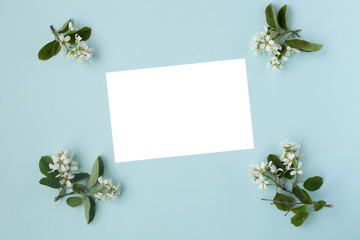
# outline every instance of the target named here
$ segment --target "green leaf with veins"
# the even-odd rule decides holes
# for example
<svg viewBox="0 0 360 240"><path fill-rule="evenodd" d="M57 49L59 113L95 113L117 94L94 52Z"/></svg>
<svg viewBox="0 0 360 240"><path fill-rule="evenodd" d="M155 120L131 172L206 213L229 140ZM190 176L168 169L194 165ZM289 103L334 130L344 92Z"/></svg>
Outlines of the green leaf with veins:
<svg viewBox="0 0 360 240"><path fill-rule="evenodd" d="M284 194L278 193L277 192L273 200L274 203L278 209L284 211L288 211L295 205L290 203L294 203L294 198Z"/></svg>
<svg viewBox="0 0 360 240"><path fill-rule="evenodd" d="M323 183L323 179L321 177L317 176L309 178L306 180L305 179L304 185L303 183L304 188L310 191L315 191L319 189L321 187Z"/></svg>
<svg viewBox="0 0 360 240"><path fill-rule="evenodd" d="M81 205L83 202L83 198L81 197L70 197L66 199L66 203L71 207L75 207Z"/></svg>
<svg viewBox="0 0 360 240"><path fill-rule="evenodd" d="M53 164L53 161L51 157L49 156L42 156L39 162L39 168L41 172L42 173L49 178L55 178L58 174L59 172L57 170L53 172L52 171L51 173L52 169L50 169L49 164Z"/></svg>
<svg viewBox="0 0 360 240"><path fill-rule="evenodd" d="M83 181L89 178L91 176L87 173L77 173L73 174L74 176L75 177L70 180L71 183L75 183L78 182Z"/></svg>
<svg viewBox="0 0 360 240"><path fill-rule="evenodd" d="M315 202L314 205L314 210L317 211L321 210L326 204L326 202L322 200Z"/></svg>
<svg viewBox="0 0 360 240"><path fill-rule="evenodd" d="M76 193L82 194L86 192L87 191L86 186L83 185L78 183L74 183L72 186L72 190Z"/></svg>
<svg viewBox="0 0 360 240"><path fill-rule="evenodd" d="M312 200L310 196L309 195L305 190L301 189L302 192L305 196L306 197L305 200L300 200L299 198L300 202L301 202L305 204L312 204L313 201Z"/></svg>
<svg viewBox="0 0 360 240"><path fill-rule="evenodd" d="M307 206L306 205L302 205L302 206L295 207L291 209L292 212L296 214L302 212L306 212L307 210Z"/></svg>
<svg viewBox="0 0 360 240"><path fill-rule="evenodd" d="M278 22L280 27L284 30L289 30L288 21L288 13L287 6L286 4L279 10L278 15Z"/></svg>
<svg viewBox="0 0 360 240"><path fill-rule="evenodd" d="M307 200L307 197L299 186L295 185L292 189L292 193L302 202Z"/></svg>
<svg viewBox="0 0 360 240"><path fill-rule="evenodd" d="M300 212L298 213L291 218L291 222L294 226L298 226L297 227L302 225L304 221L308 218L309 214L308 212Z"/></svg>
<svg viewBox="0 0 360 240"><path fill-rule="evenodd" d="M104 165L102 160L100 156L98 156L93 166L88 183L89 188L90 187L93 187L97 182L99 177L103 175L104 171Z"/></svg>
<svg viewBox="0 0 360 240"><path fill-rule="evenodd" d="M312 52L319 51L322 47L323 45L315 43L311 43L307 41L299 39L290 39L285 41L285 43L289 46L293 48L295 48L305 52Z"/></svg>
<svg viewBox="0 0 360 240"><path fill-rule="evenodd" d="M58 54L61 49L60 43L58 41L54 40L55 41L50 42L40 49L39 53L38 54L38 58L41 60L47 60L54 56Z"/></svg>
<svg viewBox="0 0 360 240"><path fill-rule="evenodd" d="M54 178L50 178L46 177L44 178L42 178L39 182L40 184L53 188L57 189L60 188L60 184L58 180Z"/></svg>
<svg viewBox="0 0 360 240"><path fill-rule="evenodd" d="M265 10L266 20L269 26L270 26L274 28L279 28L279 24L277 19L277 15L275 10L272 4L270 3L266 8Z"/></svg>
<svg viewBox="0 0 360 240"><path fill-rule="evenodd" d="M85 196L84 199L84 204L85 216L87 224L88 224L94 219L95 215L96 206L95 201L91 196Z"/></svg>

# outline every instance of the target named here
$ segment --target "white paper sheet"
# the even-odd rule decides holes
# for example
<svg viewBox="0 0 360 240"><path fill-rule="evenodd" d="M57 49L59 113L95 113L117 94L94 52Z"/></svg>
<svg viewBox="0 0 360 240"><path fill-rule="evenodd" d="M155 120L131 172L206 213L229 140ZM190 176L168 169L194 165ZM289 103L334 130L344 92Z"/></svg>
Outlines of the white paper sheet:
<svg viewBox="0 0 360 240"><path fill-rule="evenodd" d="M133 70L106 73L111 122L115 161L120 162L216 152L237 150L253 148L253 140L245 61L244 59L230 60Z"/></svg>

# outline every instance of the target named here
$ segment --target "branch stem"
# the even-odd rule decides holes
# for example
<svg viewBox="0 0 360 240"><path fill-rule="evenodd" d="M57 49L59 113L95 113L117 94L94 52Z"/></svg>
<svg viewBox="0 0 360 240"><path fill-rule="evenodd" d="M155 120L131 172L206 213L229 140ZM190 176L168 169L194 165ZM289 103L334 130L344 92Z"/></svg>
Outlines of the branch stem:
<svg viewBox="0 0 360 240"><path fill-rule="evenodd" d="M302 204L304 203L300 203L294 202L296 203L283 202L270 199L266 199L262 198L260 199L266 201L271 201L273 205L274 204L277 203L288 204L293 205ZM333 208L333 205L331 204L327 204L323 206L326 207ZM315 203L314 201L313 204Z"/></svg>
<svg viewBox="0 0 360 240"><path fill-rule="evenodd" d="M59 194L59 195L55 197L54 202L58 201L59 199L66 196L73 195L74 194L73 190L72 192L65 194Z"/></svg>

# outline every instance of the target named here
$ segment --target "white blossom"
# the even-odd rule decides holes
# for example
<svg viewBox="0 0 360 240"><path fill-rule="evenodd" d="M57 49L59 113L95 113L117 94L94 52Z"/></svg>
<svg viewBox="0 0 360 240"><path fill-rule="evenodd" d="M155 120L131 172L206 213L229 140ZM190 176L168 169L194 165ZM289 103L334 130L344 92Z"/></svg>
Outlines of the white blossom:
<svg viewBox="0 0 360 240"><path fill-rule="evenodd" d="M281 61L279 61L279 60L276 56L274 57L269 61L267 65L269 69L270 68L273 68L271 69L279 71L279 67L280 69L283 68L283 65Z"/></svg>
<svg viewBox="0 0 360 240"><path fill-rule="evenodd" d="M249 167L250 173L249 171L249 176L255 176L256 175L255 166L256 165L250 165Z"/></svg>
<svg viewBox="0 0 360 240"><path fill-rule="evenodd" d="M77 28L73 27L71 20L68 25L70 32L73 32L79 30Z"/></svg>
<svg viewBox="0 0 360 240"><path fill-rule="evenodd" d="M50 162L49 167L49 168L53 170L50 172L54 172L55 170L62 171L67 171L68 169L68 165L72 160L72 156L68 154L68 152L66 149L65 151L61 151L57 154L51 157L53 161L52 165Z"/></svg>
<svg viewBox="0 0 360 240"><path fill-rule="evenodd" d="M68 163L69 171L74 171L78 170L78 165L77 167L78 163L76 161L72 161Z"/></svg>
<svg viewBox="0 0 360 240"><path fill-rule="evenodd" d="M66 36L66 38L63 34L59 34L58 37L58 39L62 47L69 48L70 46L69 39L70 41L70 36Z"/></svg>
<svg viewBox="0 0 360 240"><path fill-rule="evenodd" d="M76 48L72 48L67 52L66 57L70 59L76 59L77 57L77 52Z"/></svg>
<svg viewBox="0 0 360 240"><path fill-rule="evenodd" d="M297 49L287 46L286 51L284 55L288 57L289 56L294 53L299 53L301 52Z"/></svg>
<svg viewBox="0 0 360 240"><path fill-rule="evenodd" d="M287 158L291 160L293 160L294 159L296 155L292 152L288 153L287 154Z"/></svg>
<svg viewBox="0 0 360 240"><path fill-rule="evenodd" d="M65 184L69 189L72 185L70 180L75 177L74 176L71 172L78 170L78 164L77 162L72 160L73 155L69 154L67 150L63 151L61 151L57 154L51 157L53 161L54 162L49 164L49 168L53 170L49 171L52 172L58 171L58 173L55 178L59 178L60 182L61 185Z"/></svg>
<svg viewBox="0 0 360 240"><path fill-rule="evenodd" d="M293 163L293 160L286 158L281 158L281 160L285 166L287 171L288 170L291 168L291 167Z"/></svg>
<svg viewBox="0 0 360 240"><path fill-rule="evenodd" d="M251 49L254 50L254 54L257 55L262 52L262 49L260 49L261 38L259 33L256 33L253 37L254 41L250 43Z"/></svg>
<svg viewBox="0 0 360 240"><path fill-rule="evenodd" d="M89 48L86 43L85 41L80 41L77 46L76 51L77 49L77 58L79 63L83 63L85 61L91 61L92 51L93 53L93 48Z"/></svg>
<svg viewBox="0 0 360 240"><path fill-rule="evenodd" d="M80 35L76 34L75 35L75 44L78 44L82 39L82 37Z"/></svg>
<svg viewBox="0 0 360 240"><path fill-rule="evenodd" d="M256 180L256 184L257 183L259 184L258 189L267 189L267 186L269 182L266 180L261 176Z"/></svg>
<svg viewBox="0 0 360 240"><path fill-rule="evenodd" d="M302 164L302 162L299 162L297 166L297 167L291 169L293 170L289 173L292 175L298 174L300 175L304 172L301 170Z"/></svg>
<svg viewBox="0 0 360 240"><path fill-rule="evenodd" d="M255 173L258 175L264 175L266 171L267 167L267 163L263 162L259 163L261 164L256 164L255 167Z"/></svg>
<svg viewBox="0 0 360 240"><path fill-rule="evenodd" d="M301 146L298 143L294 142L290 142L286 140L286 141L280 143L281 148L284 150L290 150L295 153L295 152L299 150Z"/></svg>
<svg viewBox="0 0 360 240"><path fill-rule="evenodd" d="M116 196L120 194L120 185L115 185L113 184L111 179L103 178L104 177L99 177L98 180L99 184L99 188L97 192L93 194L96 200L113 200L117 197Z"/></svg>
<svg viewBox="0 0 360 240"><path fill-rule="evenodd" d="M254 50L254 54L257 55L260 53L264 53L271 54L280 55L281 46L271 38L270 33L267 27L265 26L263 31L254 35L253 38L254 41L250 43L251 49Z"/></svg>
<svg viewBox="0 0 360 240"><path fill-rule="evenodd" d="M73 177L74 179L74 175L70 174L67 172L60 172L60 174L58 176L60 175L61 177L60 184L63 185L65 183L68 188L70 188L72 185L71 181L70 181Z"/></svg>

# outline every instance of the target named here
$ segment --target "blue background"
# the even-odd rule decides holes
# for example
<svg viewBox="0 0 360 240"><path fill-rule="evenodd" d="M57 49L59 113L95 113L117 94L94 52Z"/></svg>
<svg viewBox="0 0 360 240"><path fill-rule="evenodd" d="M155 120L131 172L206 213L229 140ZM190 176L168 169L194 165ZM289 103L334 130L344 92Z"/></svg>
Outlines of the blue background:
<svg viewBox="0 0 360 240"><path fill-rule="evenodd" d="M295 239L359 239L359 138L360 134L359 81L360 66L358 43L360 36L357 23L360 4L358 0L336 1L273 1L277 10L286 2L289 8L290 27L303 29L301 36L306 40L325 44L321 52L293 55L281 73L265 68L268 56L255 57L248 46L253 34L262 29L265 23L264 10L269 1L209 0L170 0L53 1L45 0L29 1L0 1L1 48L0 55L0 133L1 167L0 229L1 239L99 239L151 239L158 240L173 239L274 239L285 236ZM246 57L255 149L249 150L123 163L114 162L105 77L105 72L122 70L231 59ZM304 177L319 175L324 177L324 186L312 195L315 200L323 199L334 204L334 209L326 209L311 215L303 226L296 228L290 224L290 218L259 198L272 196L273 191L260 192L248 176L248 164L264 161L268 153L279 153L278 143L286 138L301 143L305 154L303 161ZM117 201L98 204L95 220L86 226L82 207L71 209L63 201L51 202L58 191L40 185L38 181L42 176L38 169L39 156L52 154L66 148L74 153L83 171L89 171L97 155L104 156L106 176L123 183L124 191ZM82 65L62 57L63 53L48 61L38 61L37 56L38 50L53 38L48 25L61 26L68 18L72 18L76 27L90 26L94 30L88 44L96 49L93 62Z"/></svg>

